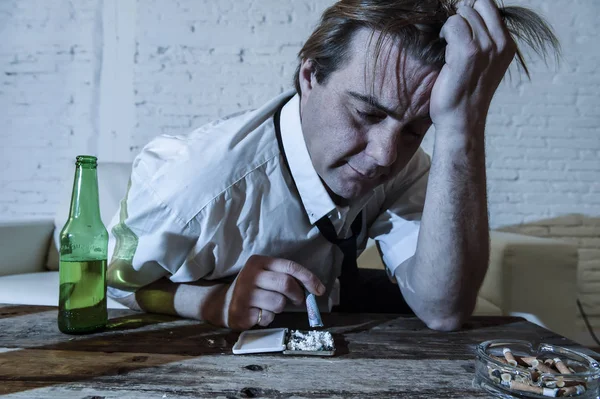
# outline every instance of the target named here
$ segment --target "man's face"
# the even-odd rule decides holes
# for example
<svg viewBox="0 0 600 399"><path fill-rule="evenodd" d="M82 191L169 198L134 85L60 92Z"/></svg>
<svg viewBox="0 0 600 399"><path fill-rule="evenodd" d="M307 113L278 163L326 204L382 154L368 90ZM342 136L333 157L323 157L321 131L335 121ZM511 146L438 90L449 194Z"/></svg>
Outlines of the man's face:
<svg viewBox="0 0 600 399"><path fill-rule="evenodd" d="M302 129L313 164L317 172L337 201L357 198L390 179L405 167L419 147L424 135L431 125L429 114L429 100L432 88L438 73L436 69L424 66L399 51L398 45L388 42L383 48L377 64L373 69L374 58L372 54L377 38L376 34L369 46L370 30L358 31L351 44L351 59L346 65L331 74L322 85L316 82L310 61L304 61L300 69Z"/></svg>

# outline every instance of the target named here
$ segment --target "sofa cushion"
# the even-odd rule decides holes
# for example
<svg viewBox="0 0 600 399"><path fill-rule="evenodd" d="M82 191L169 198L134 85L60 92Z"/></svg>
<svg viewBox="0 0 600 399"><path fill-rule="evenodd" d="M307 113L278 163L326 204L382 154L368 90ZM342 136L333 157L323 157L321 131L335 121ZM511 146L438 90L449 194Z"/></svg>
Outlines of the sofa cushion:
<svg viewBox="0 0 600 399"><path fill-rule="evenodd" d="M473 313L474 316L502 316L503 314L502 310L496 305L482 297L478 295Z"/></svg>
<svg viewBox="0 0 600 399"><path fill-rule="evenodd" d="M99 197L101 217L105 226L108 226L111 220L118 210L121 201L125 195L131 171L131 163L127 162L122 163L110 162L98 162L98 181ZM49 245L48 260L46 266L49 270L58 270L58 252L60 232L68 219L74 175L74 167L69 177L64 179L64 183L60 192L62 197L58 208L55 214L54 223L55 227L53 235L53 245Z"/></svg>
<svg viewBox="0 0 600 399"><path fill-rule="evenodd" d="M39 272L37 273L28 273L5 276L0 277L0 303L9 304L58 306L59 290L59 272ZM107 308L124 309L124 306L110 298L107 298Z"/></svg>
<svg viewBox="0 0 600 399"><path fill-rule="evenodd" d="M0 258L0 276L21 273L28 273L44 271L44 265L46 261L47 249L50 245L51 238L54 227L53 222L50 218L46 220L12 221L0 222L0 252L2 256Z"/></svg>

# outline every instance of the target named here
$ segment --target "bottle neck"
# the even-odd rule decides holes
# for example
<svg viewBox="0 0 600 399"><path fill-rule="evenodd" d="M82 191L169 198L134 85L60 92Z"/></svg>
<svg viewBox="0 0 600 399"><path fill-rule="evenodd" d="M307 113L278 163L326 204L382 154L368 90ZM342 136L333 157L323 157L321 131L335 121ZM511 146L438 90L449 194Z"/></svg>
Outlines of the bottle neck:
<svg viewBox="0 0 600 399"><path fill-rule="evenodd" d="M96 166L77 163L73 187L69 219L78 220L85 222L96 222L101 219L100 215L98 189L97 174Z"/></svg>

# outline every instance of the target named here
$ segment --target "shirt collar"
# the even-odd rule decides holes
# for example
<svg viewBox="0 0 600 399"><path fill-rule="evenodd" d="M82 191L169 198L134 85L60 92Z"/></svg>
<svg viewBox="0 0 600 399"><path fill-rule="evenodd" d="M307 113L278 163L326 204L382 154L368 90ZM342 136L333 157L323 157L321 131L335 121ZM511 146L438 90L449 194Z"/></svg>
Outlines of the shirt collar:
<svg viewBox="0 0 600 399"><path fill-rule="evenodd" d="M301 125L299 96L297 94L282 108L280 122L280 127L282 139L282 143L290 170L292 176L299 192L300 197L311 223L312 224L337 208L327 191L322 181L313 166L304 138Z"/></svg>

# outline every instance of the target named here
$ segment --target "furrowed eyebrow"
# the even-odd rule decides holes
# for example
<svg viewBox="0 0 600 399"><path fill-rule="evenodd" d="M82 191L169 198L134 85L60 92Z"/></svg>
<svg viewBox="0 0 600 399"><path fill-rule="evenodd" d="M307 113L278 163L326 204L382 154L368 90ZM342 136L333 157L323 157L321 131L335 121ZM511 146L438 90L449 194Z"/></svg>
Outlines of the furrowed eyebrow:
<svg viewBox="0 0 600 399"><path fill-rule="evenodd" d="M353 98L365 103L378 109L393 117L395 119L400 119L403 117L395 111L386 107L379 103L375 97L371 96L364 95L356 92L351 91L347 91L347 94ZM415 121L428 123L432 123L429 115L416 118Z"/></svg>
<svg viewBox="0 0 600 399"><path fill-rule="evenodd" d="M365 95L351 91L347 91L348 95L356 99L376 108L396 118L399 115L395 111L388 108L380 104L375 97Z"/></svg>

